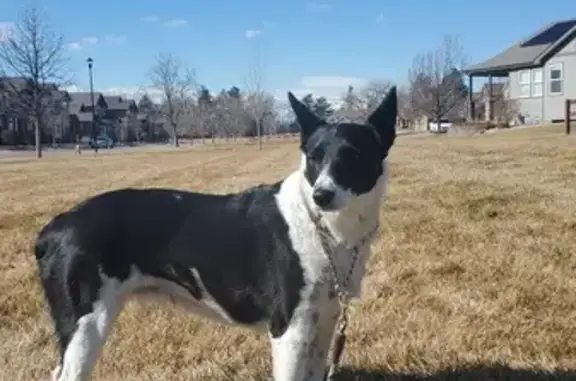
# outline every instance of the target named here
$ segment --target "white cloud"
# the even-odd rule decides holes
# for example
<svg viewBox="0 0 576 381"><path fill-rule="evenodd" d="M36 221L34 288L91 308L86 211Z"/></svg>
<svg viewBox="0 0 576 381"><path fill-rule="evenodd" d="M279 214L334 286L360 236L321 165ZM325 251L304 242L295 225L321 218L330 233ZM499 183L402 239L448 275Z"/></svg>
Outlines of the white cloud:
<svg viewBox="0 0 576 381"><path fill-rule="evenodd" d="M182 27L188 25L188 20L177 18L162 20L160 17L151 15L152 16L145 16L140 18L140 21L151 24L160 24L165 27L173 28Z"/></svg>
<svg viewBox="0 0 576 381"><path fill-rule="evenodd" d="M78 42L72 42L67 44L69 50L80 50L82 49L82 45Z"/></svg>
<svg viewBox="0 0 576 381"><path fill-rule="evenodd" d="M173 28L180 27L184 26L188 24L188 21L183 19L171 19L164 22L163 23L164 26Z"/></svg>
<svg viewBox="0 0 576 381"><path fill-rule="evenodd" d="M301 77L299 83L291 89L280 89L276 90L274 96L280 102L287 102L287 92L291 91L296 97L301 98L310 93L317 97L324 97L337 108L350 85L356 88L361 88L369 83L369 79L357 77L347 76L325 75L327 76L307 76Z"/></svg>
<svg viewBox="0 0 576 381"><path fill-rule="evenodd" d="M63 86L62 89L63 90L69 92L81 92L85 91L83 90L79 87L76 85L71 85L67 86Z"/></svg>
<svg viewBox="0 0 576 381"><path fill-rule="evenodd" d="M13 22L0 22L0 42L3 42L9 39L11 36L15 26Z"/></svg>
<svg viewBox="0 0 576 381"><path fill-rule="evenodd" d="M382 23L384 20L384 16L383 12L381 12L377 14L376 18L376 22L378 23Z"/></svg>
<svg viewBox="0 0 576 381"><path fill-rule="evenodd" d="M87 46L97 44L99 40L97 37L89 36L91 37L85 37L79 40L68 43L68 48L71 50L80 50Z"/></svg>
<svg viewBox="0 0 576 381"><path fill-rule="evenodd" d="M139 100L145 93L150 97L152 101L157 102L161 102L163 97L161 90L156 88L152 86L118 86L104 89L100 91L106 95L117 95L132 99Z"/></svg>
<svg viewBox="0 0 576 381"><path fill-rule="evenodd" d="M328 3L323 3L311 2L307 4L307 10L313 12L323 12L328 11L332 9L332 5Z"/></svg>
<svg viewBox="0 0 576 381"><path fill-rule="evenodd" d="M98 38L96 37L85 37L81 39L81 42L86 45L92 45L97 43L98 42Z"/></svg>
<svg viewBox="0 0 576 381"><path fill-rule="evenodd" d="M123 35L119 35L107 34L103 38L93 37L95 36L85 37L77 41L73 41L67 44L69 50L76 51L81 50L87 46L94 45L102 41L103 41L115 44L124 44L127 40L127 36Z"/></svg>
<svg viewBox="0 0 576 381"><path fill-rule="evenodd" d="M156 16L146 16L139 19L143 22L150 23L155 23L159 22L159 18Z"/></svg>
<svg viewBox="0 0 576 381"><path fill-rule="evenodd" d="M248 39L252 39L256 37L260 36L264 33L263 32L262 30L246 30L245 33L246 38Z"/></svg>
<svg viewBox="0 0 576 381"><path fill-rule="evenodd" d="M105 41L117 44L124 44L127 40L127 36L125 35L115 35L107 34L109 35L105 35L104 38Z"/></svg>
<svg viewBox="0 0 576 381"><path fill-rule="evenodd" d="M105 95L115 95L137 100L138 101L144 94L148 94L149 97L155 102L162 102L162 91L152 86L115 86L111 87L102 89L95 89L95 92L99 92ZM88 92L89 89L82 88L76 85L72 85L63 88L69 92Z"/></svg>

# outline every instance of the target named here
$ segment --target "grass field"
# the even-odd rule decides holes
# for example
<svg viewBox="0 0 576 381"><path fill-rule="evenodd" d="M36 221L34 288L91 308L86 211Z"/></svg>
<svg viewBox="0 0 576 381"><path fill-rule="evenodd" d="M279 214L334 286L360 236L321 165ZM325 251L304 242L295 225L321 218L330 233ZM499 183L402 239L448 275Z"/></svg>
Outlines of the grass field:
<svg viewBox="0 0 576 381"><path fill-rule="evenodd" d="M381 239L374 243L362 300L354 304L343 373L338 380L514 380L576 379L576 137L567 138L558 128L544 128L501 132L474 138L401 136L391 152L391 192L382 209ZM256 183L278 180L297 166L299 157L295 142L270 142L261 153L253 146L222 145L170 152L102 153L75 158L72 153L47 155L42 161L20 157L0 160L0 381L45 380L56 363L56 348L38 282L31 247L37 231L54 215L79 201L104 190L128 186L172 187L221 192L235 191ZM270 367L268 345L265 335L209 322L181 312L167 304L131 303L120 316L93 376L95 380L141 381L264 380L269 376Z"/></svg>

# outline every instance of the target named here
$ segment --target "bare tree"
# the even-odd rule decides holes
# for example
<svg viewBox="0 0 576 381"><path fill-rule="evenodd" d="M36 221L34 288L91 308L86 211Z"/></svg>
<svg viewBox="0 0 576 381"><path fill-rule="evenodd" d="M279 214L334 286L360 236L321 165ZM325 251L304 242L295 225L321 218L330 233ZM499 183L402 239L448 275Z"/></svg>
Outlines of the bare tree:
<svg viewBox="0 0 576 381"><path fill-rule="evenodd" d="M245 86L247 95L244 101L245 107L249 114L251 119L251 123L255 124L256 130L256 134L258 138L258 147L262 150L262 137L264 126L263 126L266 115L271 111L269 101L263 88L264 78L264 66L263 66L259 42L259 38L253 39L254 49L253 59L249 66L248 72L245 78Z"/></svg>
<svg viewBox="0 0 576 381"><path fill-rule="evenodd" d="M403 85L398 88L398 109L399 123L402 128L406 128L413 127L415 122L421 115L418 111L414 109L409 86Z"/></svg>
<svg viewBox="0 0 576 381"><path fill-rule="evenodd" d="M494 101L495 108L494 113L495 119L498 124L506 126L514 125L523 123L522 118L520 114L520 108L516 99L511 99L507 96L498 95L498 96Z"/></svg>
<svg viewBox="0 0 576 381"><path fill-rule="evenodd" d="M53 147L57 146L59 140L63 139L66 130L69 126L69 116L70 118L69 108L70 98L67 92L61 92L50 95L50 101L52 101L52 105L45 112L42 118L43 126L51 126L52 143Z"/></svg>
<svg viewBox="0 0 576 381"><path fill-rule="evenodd" d="M348 121L364 123L366 119L375 109L381 102L386 95L392 84L390 81L384 80L372 80L358 91L356 91L351 85L342 99L343 103L338 113L339 119L349 120Z"/></svg>
<svg viewBox="0 0 576 381"><path fill-rule="evenodd" d="M364 106L365 112L365 118L373 112L380 104L392 86L391 82L387 80L372 80L365 86L361 89L360 94L360 98Z"/></svg>
<svg viewBox="0 0 576 381"><path fill-rule="evenodd" d="M138 127L142 130L141 132L145 137L146 141L150 142L157 141L159 133L159 109L158 105L152 101L151 97L145 92L144 92L137 105L140 114L143 120L137 122L141 125Z"/></svg>
<svg viewBox="0 0 576 381"><path fill-rule="evenodd" d="M276 103L275 108L276 119L277 129L277 133L288 134L294 133L299 131L299 127L296 122L296 118L294 112L290 106L290 104L286 102Z"/></svg>
<svg viewBox="0 0 576 381"><path fill-rule="evenodd" d="M462 47L459 43L457 38L452 36L446 36L442 44L438 49L416 55L412 67L409 72L411 107L413 112L438 121L448 115L462 117L464 112L467 89L463 81L461 70L465 64L465 58Z"/></svg>
<svg viewBox="0 0 576 381"><path fill-rule="evenodd" d="M246 111L240 90L236 87L232 87L230 90L221 92L217 98L217 119L215 127L215 131L217 134L226 138L232 137L235 139L241 135L246 131L246 123L249 116Z"/></svg>
<svg viewBox="0 0 576 381"><path fill-rule="evenodd" d="M244 100L244 107L248 114L246 134L252 136L255 131L259 141L259 149L262 149L262 138L264 135L268 136L275 131L275 120L274 97L263 91L258 92L252 92L247 94Z"/></svg>
<svg viewBox="0 0 576 381"><path fill-rule="evenodd" d="M5 81L9 84L5 88L10 94L13 105L18 108L20 113L27 116L34 126L34 138L37 158L42 158L41 138L43 129L50 110L54 108L55 102L61 102L61 94L57 87L69 82L66 76L66 67L67 59L64 54L63 36L54 32L46 20L45 16L41 9L33 6L24 9L14 29L0 44L0 75L6 76L11 75L15 77L13 81Z"/></svg>
<svg viewBox="0 0 576 381"><path fill-rule="evenodd" d="M190 133L192 137L198 136L204 141L207 136L215 137L216 133L215 129L216 115L216 107L212 99L205 99L199 96L193 106L189 111L191 120L191 129Z"/></svg>
<svg viewBox="0 0 576 381"><path fill-rule="evenodd" d="M363 103L361 98L356 92L353 87L354 86L349 86L345 94L342 99L342 104L337 113L336 120L338 121L361 122L364 118L365 112Z"/></svg>
<svg viewBox="0 0 576 381"><path fill-rule="evenodd" d="M156 62L150 70L149 77L154 87L161 91L163 99L162 105L158 110L161 115L167 120L171 127L174 145L179 147L179 130L184 119L183 117L192 104L192 98L196 88L196 78L194 70L187 67L180 60L170 53L163 53L157 57Z"/></svg>
<svg viewBox="0 0 576 381"><path fill-rule="evenodd" d="M485 120L489 121L491 114L495 123L502 126L503 125L507 126L519 122L519 107L516 99L510 99L509 94L508 81L492 84L492 91L490 89L490 84L485 84L480 91L475 101L477 102L476 109L478 115L483 115ZM490 93L492 92L492 103L490 101ZM489 112L491 107L493 108L492 113Z"/></svg>
<svg viewBox="0 0 576 381"><path fill-rule="evenodd" d="M409 105L410 107L409 96L409 91L406 86L399 86L397 91L398 105L398 111L399 123L402 128L406 128L409 122L410 118L410 110Z"/></svg>

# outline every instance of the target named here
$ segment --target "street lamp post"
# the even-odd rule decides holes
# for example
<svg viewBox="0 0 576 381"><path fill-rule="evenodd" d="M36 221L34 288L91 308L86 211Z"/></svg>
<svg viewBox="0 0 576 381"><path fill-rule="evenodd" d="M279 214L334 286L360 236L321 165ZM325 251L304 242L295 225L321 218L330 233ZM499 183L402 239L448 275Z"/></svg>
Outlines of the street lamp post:
<svg viewBox="0 0 576 381"><path fill-rule="evenodd" d="M96 119L94 99L93 82L93 76L92 72L93 64L93 60L90 56L87 60L89 72L90 90L91 103L92 111L92 136L94 145L94 149L96 153L98 149L98 148L96 144Z"/></svg>

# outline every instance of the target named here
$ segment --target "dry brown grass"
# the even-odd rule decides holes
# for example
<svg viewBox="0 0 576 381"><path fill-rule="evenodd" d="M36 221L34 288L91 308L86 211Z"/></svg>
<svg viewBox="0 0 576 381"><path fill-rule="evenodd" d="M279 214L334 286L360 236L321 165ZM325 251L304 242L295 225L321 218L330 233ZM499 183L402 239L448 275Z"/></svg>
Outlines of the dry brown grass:
<svg viewBox="0 0 576 381"><path fill-rule="evenodd" d="M382 209L382 238L374 244L362 301L355 304L341 380L454 380L539 380L553 377L576 380L576 141L555 128L500 132L475 138L429 137L401 137L391 154L392 174L389 199ZM173 152L85 155L53 155L40 161L18 158L0 159L0 380L42 380L56 364L56 350L35 271L31 246L37 230L56 213L89 196L108 189L129 186L164 186L222 192L280 178L297 166L298 152L293 142L267 143L262 154L252 146L223 146ZM244 329L223 326L185 314L167 305L132 303L123 311L94 374L94 380L262 380L269 375L270 365L266 337Z"/></svg>

